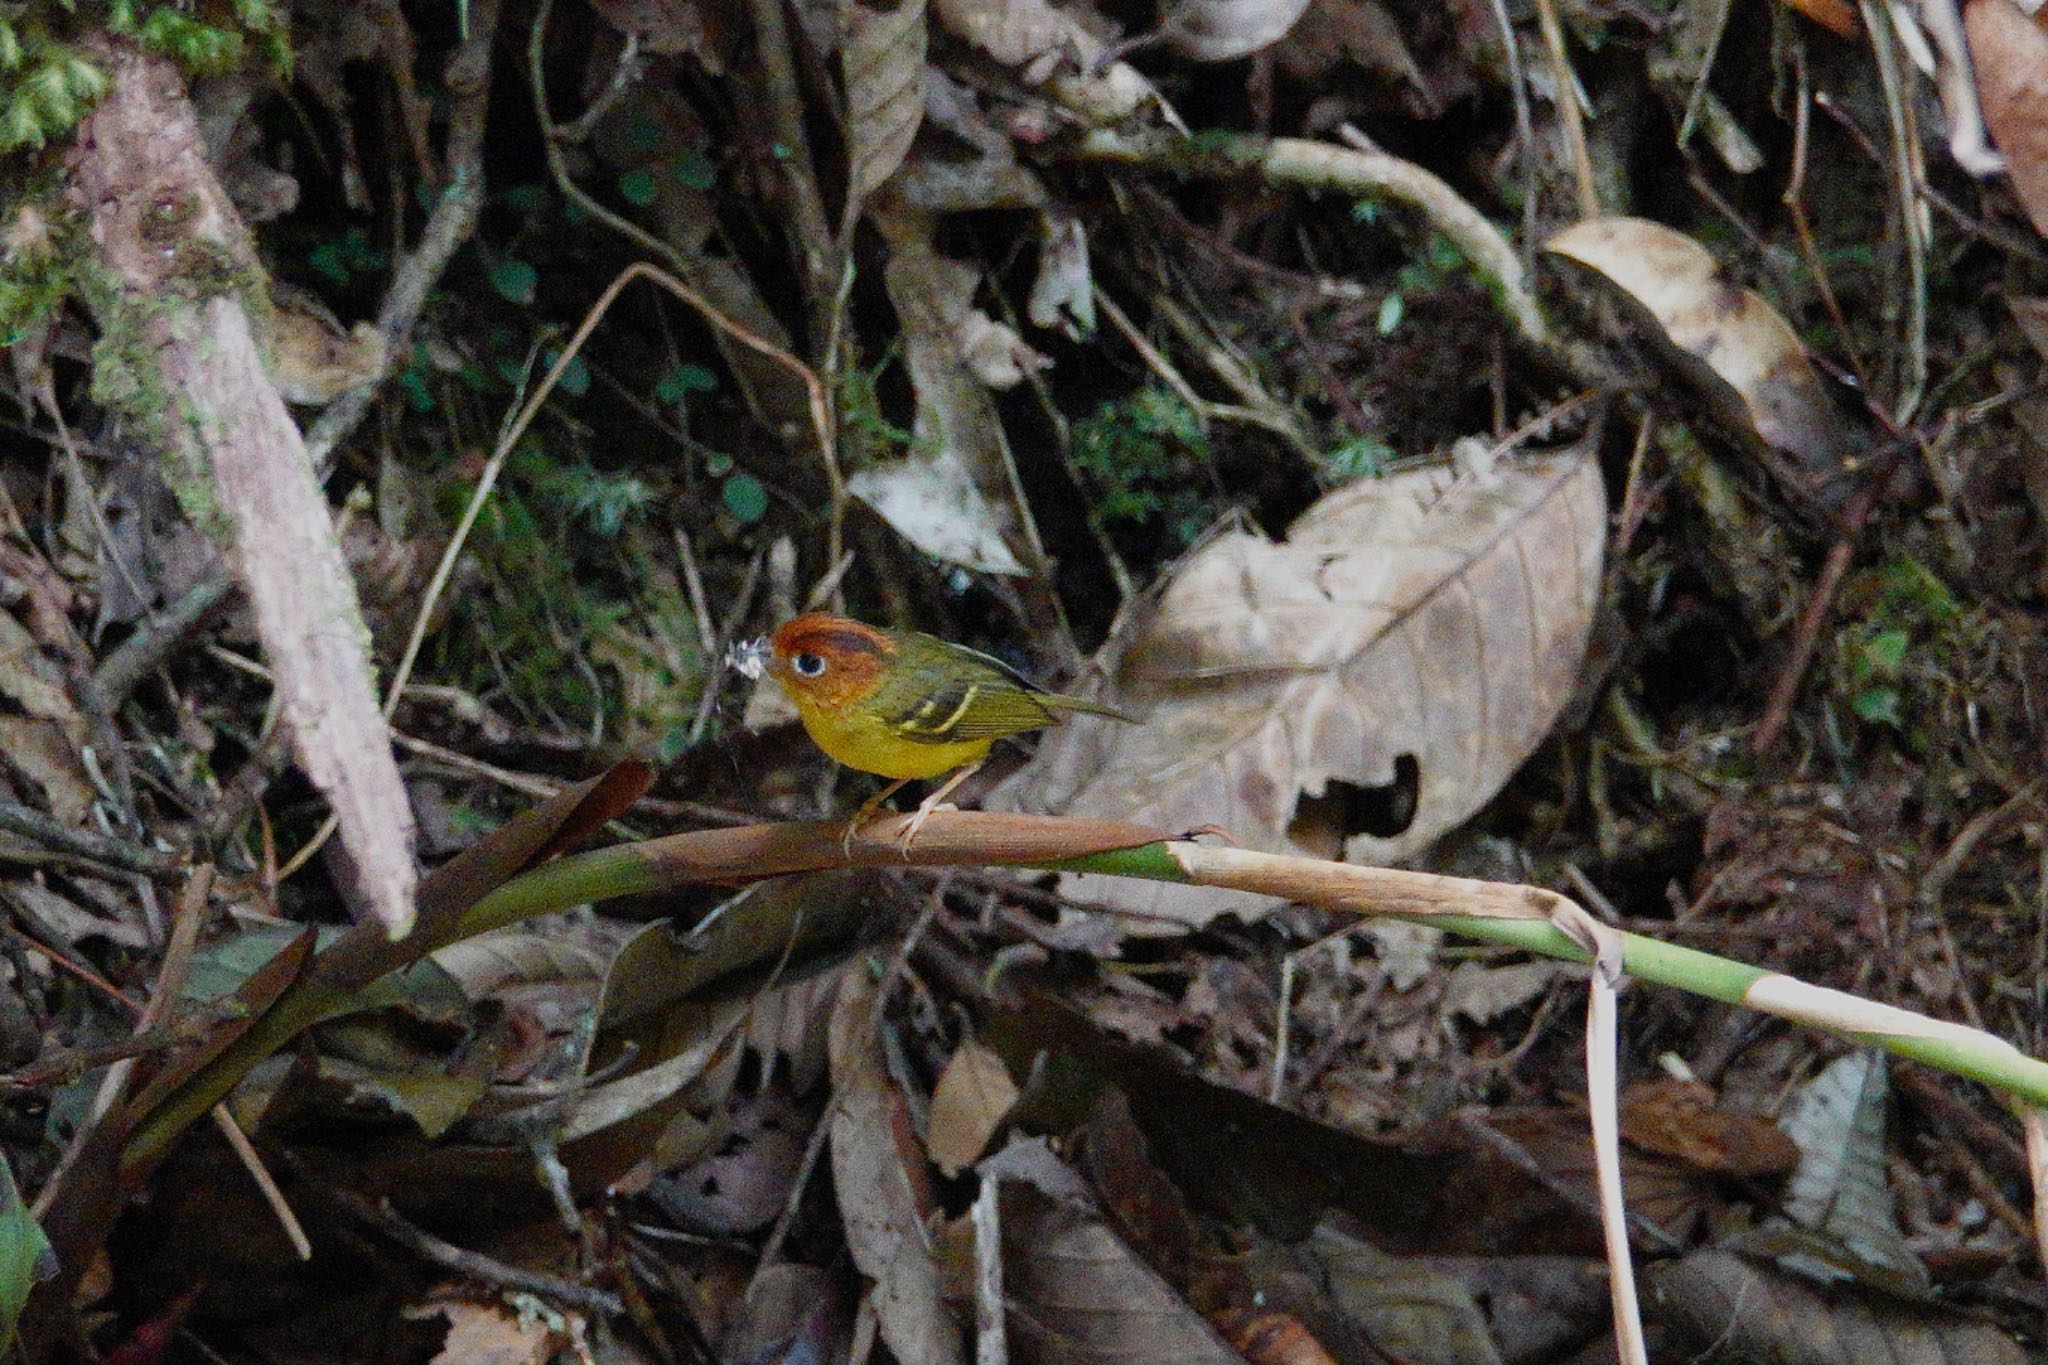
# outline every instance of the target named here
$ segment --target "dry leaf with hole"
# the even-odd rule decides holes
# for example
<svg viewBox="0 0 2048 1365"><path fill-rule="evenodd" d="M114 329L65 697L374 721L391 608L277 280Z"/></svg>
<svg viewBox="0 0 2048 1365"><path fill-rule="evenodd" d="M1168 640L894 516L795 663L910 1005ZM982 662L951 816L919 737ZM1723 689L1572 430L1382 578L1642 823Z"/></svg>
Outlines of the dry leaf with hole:
<svg viewBox="0 0 2048 1365"><path fill-rule="evenodd" d="M981 277L975 269L940 256L931 246L929 220L911 211L875 219L892 246L884 281L903 328L904 356L916 396L912 449L901 458L869 464L848 479L847 490L876 511L903 537L929 556L988 573L1018 575L1026 569L1014 546L1024 543L1011 496L1010 458L987 386L1008 387L1044 360L1012 331L973 308L972 297Z"/></svg>
<svg viewBox="0 0 2048 1365"><path fill-rule="evenodd" d="M1964 16L1971 61L1975 69L1979 101L1994 145L2003 154L2013 190L2038 232L2048 236L2048 32L2039 15L2030 20L2012 0L1971 0Z"/></svg>
<svg viewBox="0 0 2048 1365"><path fill-rule="evenodd" d="M1811 510L1832 514L1842 511L1858 484L1857 471L1863 454L1878 443L1835 399L1792 328L1763 298L1728 278L1710 254L1691 238L1641 218L1585 220L1551 237L1544 249L1600 273L1644 319L1646 332L1706 397L1713 417L1754 451L1791 497Z"/></svg>
<svg viewBox="0 0 2048 1365"><path fill-rule="evenodd" d="M1019 1092L1001 1058L983 1044L970 1038L959 1047L941 1074L933 1093L928 1126L930 1155L942 1173L950 1179L977 1160L1018 1099Z"/></svg>
<svg viewBox="0 0 2048 1365"><path fill-rule="evenodd" d="M1383 863L1415 854L1479 810L1545 736L1575 684L1601 582L1607 508L1597 461L1588 448L1453 473L1440 465L1357 482L1324 497L1277 542L1247 530L1213 538L1180 566L1120 657L1114 701L1145 721L1129 727L1082 716L1050 733L1035 762L991 794L990 807L1126 818L1177 831L1215 823L1252 848ZM1194 924L1257 904L1237 893L1082 875L1071 888L1078 897ZM1363 832L1354 817L1374 787L1412 796L1412 817L1396 831Z"/></svg>

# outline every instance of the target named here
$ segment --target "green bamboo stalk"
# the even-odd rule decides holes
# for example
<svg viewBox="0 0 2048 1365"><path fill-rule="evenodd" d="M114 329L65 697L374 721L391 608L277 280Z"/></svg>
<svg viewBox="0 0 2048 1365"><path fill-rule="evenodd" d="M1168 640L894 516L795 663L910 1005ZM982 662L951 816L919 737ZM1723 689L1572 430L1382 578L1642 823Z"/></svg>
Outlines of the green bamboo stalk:
<svg viewBox="0 0 2048 1365"><path fill-rule="evenodd" d="M399 946L381 940L375 958L330 949L235 1043L140 1121L122 1157L124 1171L144 1171L166 1152L184 1128L227 1095L249 1069L313 1025L354 1008L355 997L381 972L400 968L447 944L585 903L704 882L739 882L845 864L880 867L906 865L892 839L863 839L842 855L836 825L784 825L675 835L559 859L524 873ZM1216 848L1178 840L1154 840L1076 857L1051 858L1024 853L1073 830L1067 845L1102 836L1103 822L941 812L906 860L917 865L1000 865L1239 889L1358 914L1406 919L1472 938L1584 964L1592 959L1550 919L1574 902L1539 888ZM1643 980L1777 1015L1972 1078L2034 1106L2048 1107L2048 1065L1990 1034L1832 991L1712 954L1624 932L1624 967ZM1041 842L1013 840L1021 821Z"/></svg>

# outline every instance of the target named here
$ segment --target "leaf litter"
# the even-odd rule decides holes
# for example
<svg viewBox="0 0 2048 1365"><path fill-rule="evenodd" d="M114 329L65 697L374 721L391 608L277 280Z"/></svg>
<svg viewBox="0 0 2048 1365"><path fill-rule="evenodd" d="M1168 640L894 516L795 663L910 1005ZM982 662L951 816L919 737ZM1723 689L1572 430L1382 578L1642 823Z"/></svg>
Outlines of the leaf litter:
<svg viewBox="0 0 2048 1365"><path fill-rule="evenodd" d="M2039 19L2007 0L1884 11L1805 3L1763 25L1706 4L1652 27L1640 15L1196 2L1152 14L954 1L789 11L779 48L750 14L682 3L560 7L532 36L555 140L491 119L490 210L473 231L478 74L515 53L379 5L295 6L298 73L327 127L269 117L284 75L217 71L195 91L222 194L277 229L255 271L317 278L349 325L280 315L275 374L321 466L367 626L330 640L389 679L453 508L475 487L486 430L607 279L620 224L709 303L604 319L483 509L396 713L407 792L461 857L420 884L421 934L436 941L514 873L600 831L846 808L789 732L747 735L720 710L723 648L815 598L1000 649L1055 675L1107 635L1092 685L1149 714L1143 731L1062 727L992 803L1228 832L1248 845L1568 886L1626 925L1991 1028L2030 1046L2031 909L2038 898L2041 523ZM117 1360L183 1332L232 1359L821 1358L883 1347L901 1361L1183 1355L1294 1365L1377 1358L1559 1361L1603 1329L1569 969L1417 930L1095 879L876 873L603 906L446 949L441 966L369 983L413 951L359 930L317 944L296 927L348 917L347 870L297 862L323 815L288 755L328 743L291 676L295 647L221 604L225 571L163 489L144 513L129 476L159 463L116 400L120 343L71 302L10 329L22 428L8 460L0 672L11 940L0 1023L27 1058L8 1156L51 1201L52 1294L19 1198L6 1297L43 1353L53 1296ZM1668 992L1629 999L1630 1067L1709 1075L1624 1089L1622 1155L1664 1350L1740 1349L1831 1361L1852 1338L1912 1359L2014 1360L2029 1349L2024 1152L2005 1115L1926 1073L1890 1097L1859 1055ZM285 1271L277 1211L200 1139L139 1176L118 1149L132 1123L148 1140L264 1011L314 1000L327 1020L251 1071L230 1099L297 1205L373 1191L395 1221L315 1230L319 1291ZM1427 196L1295 188L1377 137L1408 148L1419 153L1519 247L1593 268L1551 283L1631 350L1625 366L1544 348L1513 272L1446 248ZM1113 433L1168 403L1188 437L1142 473L1073 458L1076 420ZM10 310L46 287L57 221L28 199L1 217ZM1604 390L1570 446L1501 438L1562 386ZM517 815L626 750L675 763L646 807L635 770ZM233 999L235 1008L131 1036L130 1000ZM842 441L821 449L787 349L824 378ZM1742 746L1778 677L1793 684L1780 748ZM331 559L324 534L267 560L265 592ZM219 864L210 902L168 913L185 858ZM344 66L396 116L358 129ZM395 367L367 439L349 395ZM466 1252L457 1286L413 1226ZM127 1105L101 1067L140 1058ZM266 720L275 676L302 734ZM1971 94L1997 156L1970 152ZM1658 97L1671 126L1612 114ZM28 54L76 56L69 27Z"/></svg>

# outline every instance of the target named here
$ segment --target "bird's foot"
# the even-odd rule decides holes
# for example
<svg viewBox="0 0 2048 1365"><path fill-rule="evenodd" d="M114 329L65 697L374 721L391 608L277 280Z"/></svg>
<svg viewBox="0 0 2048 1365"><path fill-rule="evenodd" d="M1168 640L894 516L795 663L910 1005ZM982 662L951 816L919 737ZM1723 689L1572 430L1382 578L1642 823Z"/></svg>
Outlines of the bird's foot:
<svg viewBox="0 0 2048 1365"><path fill-rule="evenodd" d="M904 860L908 861L912 844L931 814L938 811L957 811L958 807L954 803L937 801L936 797L944 793L936 793L934 798L929 798L912 813L898 837L899 850Z"/></svg>
<svg viewBox="0 0 2048 1365"><path fill-rule="evenodd" d="M873 821L887 799L905 784L904 780L897 780L863 803L849 820L842 833L841 842L842 855L850 859L852 855L852 845L859 832Z"/></svg>

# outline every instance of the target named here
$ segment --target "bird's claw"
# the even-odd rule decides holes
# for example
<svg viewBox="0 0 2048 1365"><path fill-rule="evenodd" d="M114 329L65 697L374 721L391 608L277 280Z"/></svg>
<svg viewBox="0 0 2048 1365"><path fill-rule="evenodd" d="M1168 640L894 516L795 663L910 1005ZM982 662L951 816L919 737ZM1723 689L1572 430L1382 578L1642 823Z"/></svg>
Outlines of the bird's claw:
<svg viewBox="0 0 2048 1365"><path fill-rule="evenodd" d="M909 818L898 838L899 851L904 860L908 861L912 843L930 815L938 811L957 811L958 807L950 802L934 804L928 802L921 805Z"/></svg>

